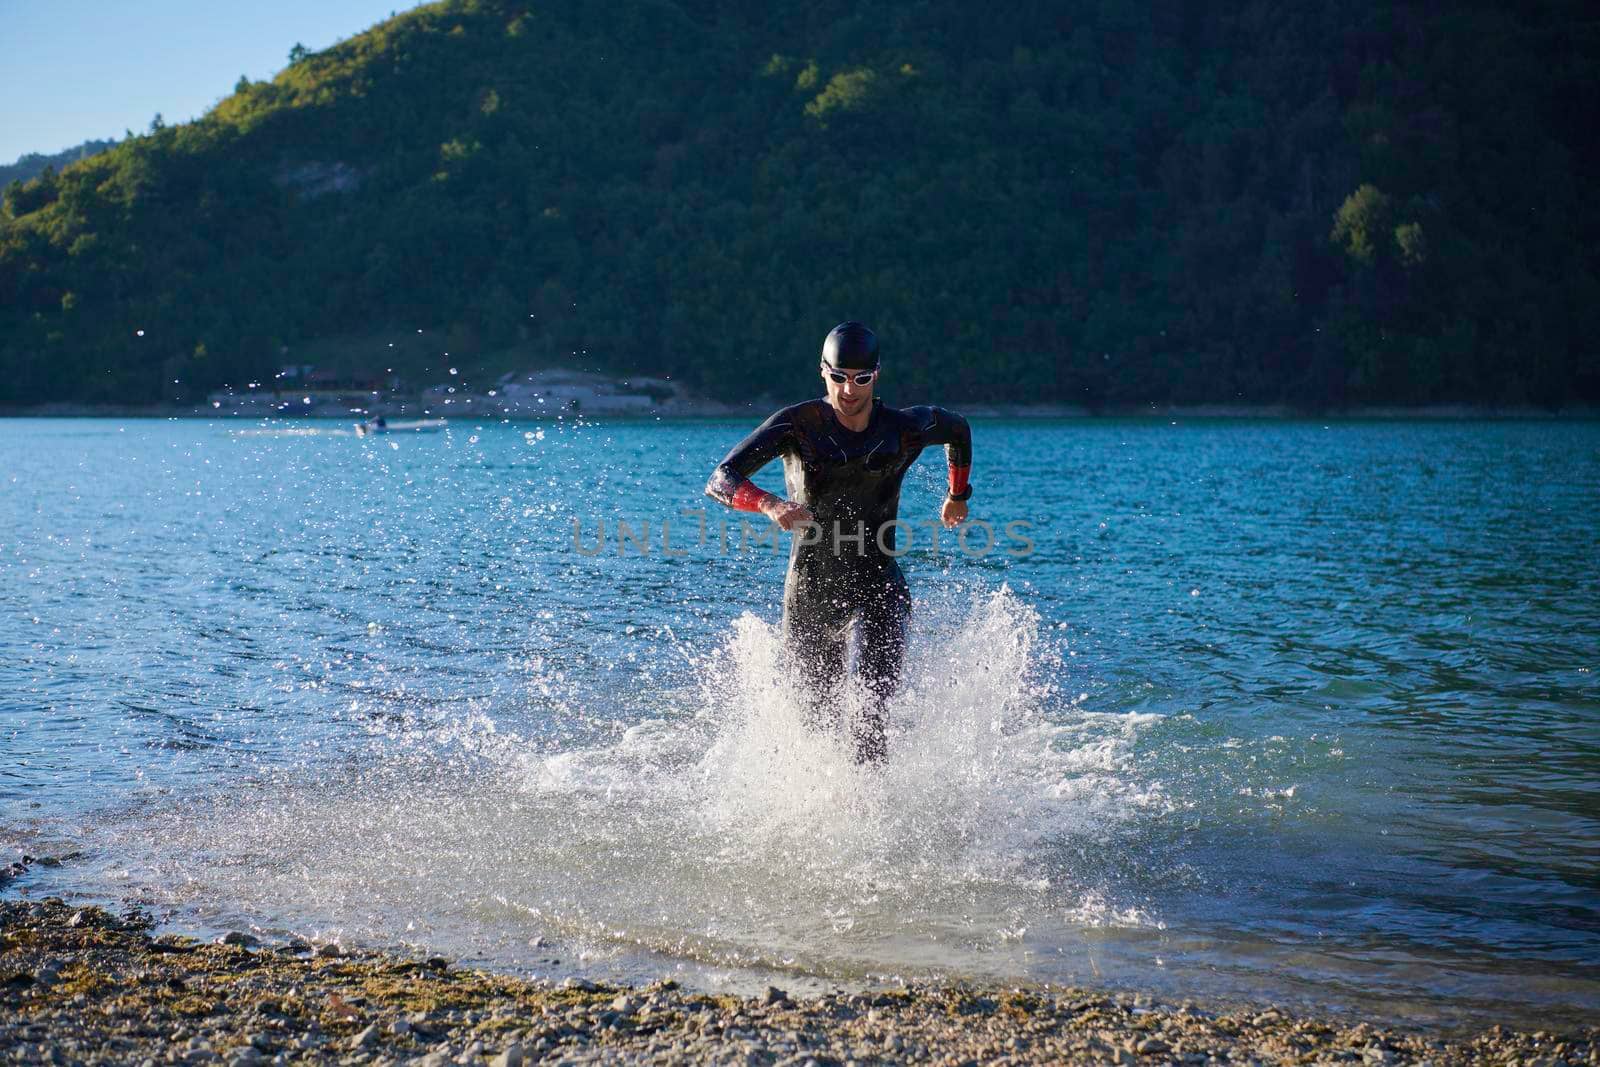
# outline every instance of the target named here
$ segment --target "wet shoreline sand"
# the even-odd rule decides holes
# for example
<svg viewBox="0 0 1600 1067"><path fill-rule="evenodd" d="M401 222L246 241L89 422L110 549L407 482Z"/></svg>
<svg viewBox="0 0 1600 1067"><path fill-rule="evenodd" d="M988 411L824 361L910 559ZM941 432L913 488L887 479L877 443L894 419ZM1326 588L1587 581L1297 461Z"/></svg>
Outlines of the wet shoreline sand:
<svg viewBox="0 0 1600 1067"><path fill-rule="evenodd" d="M636 988L516 978L456 967L446 960L344 950L302 942L264 943L239 932L211 944L169 933L153 937L148 917L46 900L0 900L0 1060L11 1063L429 1064L610 1063L836 1064L859 1063L1119 1063L1126 1064L1281 1063L1600 1065L1600 1028L1550 1034L1489 1027L1475 1034L1444 1033L1321 1019L1277 1010L1147 1006L1143 998L1080 990L931 987L793 998L776 989L752 998L687 992L668 980Z"/></svg>

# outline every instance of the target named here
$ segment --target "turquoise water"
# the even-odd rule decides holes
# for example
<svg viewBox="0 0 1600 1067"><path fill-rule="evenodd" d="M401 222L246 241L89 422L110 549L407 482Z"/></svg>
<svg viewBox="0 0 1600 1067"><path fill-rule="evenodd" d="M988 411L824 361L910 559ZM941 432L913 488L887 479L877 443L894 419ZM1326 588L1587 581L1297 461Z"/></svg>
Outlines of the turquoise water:
<svg viewBox="0 0 1600 1067"><path fill-rule="evenodd" d="M454 424L444 433L360 439L323 424L265 428L188 420L0 421L0 846L70 860L33 868L8 891L143 903L181 929L237 927L452 953L511 971L634 979L670 972L701 987L813 989L906 979L1064 982L1451 1021L1593 1019L1600 1002L1600 583L1596 550L1600 425L1580 422L978 421L973 516L1031 523L1032 554L933 552L922 528L903 563L918 601L905 690L893 706L892 763L884 774L856 770L836 739L806 730L776 654L782 559L721 544L704 478L749 423ZM902 517L934 517L943 463L930 454L908 478ZM651 552L617 551L616 520L652 530ZM663 519L681 555L661 552Z"/></svg>

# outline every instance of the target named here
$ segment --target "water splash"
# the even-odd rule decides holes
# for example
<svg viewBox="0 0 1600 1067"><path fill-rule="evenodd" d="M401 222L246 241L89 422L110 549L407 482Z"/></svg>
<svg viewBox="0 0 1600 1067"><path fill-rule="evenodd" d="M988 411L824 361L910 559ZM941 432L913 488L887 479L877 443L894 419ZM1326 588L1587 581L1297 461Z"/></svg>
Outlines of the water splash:
<svg viewBox="0 0 1600 1067"><path fill-rule="evenodd" d="M877 881L1002 881L1024 873L1033 854L1053 836L1097 831L1096 819L1073 802L1084 794L1073 787L1080 748L1062 749L1061 739L1082 728L1082 719L1063 723L1049 716L1060 657L1040 651L1038 617L1005 588L974 600L962 617L939 611L921 626L907 663L905 690L889 705L891 761L883 768L855 766L843 731L821 732L807 724L805 710L782 668L776 629L747 615L703 671L699 715L722 723L715 741L697 765L699 818L730 847L765 859L780 855L810 877L870 877ZM844 690L844 717L859 713L868 695L854 685ZM1118 746L1126 759L1124 737L1087 740L1106 762Z"/></svg>
<svg viewBox="0 0 1600 1067"><path fill-rule="evenodd" d="M263 929L454 951L504 966L539 968L559 954L628 978L690 964L710 975L772 970L838 981L893 974L1025 975L1034 931L1146 921L1147 915L1095 869L1075 878L1072 858L1163 798L1131 772L1134 741L1153 716L1087 715L1057 694L1061 653L1043 642L1037 614L1006 588L920 604L903 690L890 706L892 758L886 768L857 767L842 735L810 726L785 674L777 628L747 614L710 650L689 653L694 668L684 686L647 695L656 713L579 732L577 741L518 732L518 710L476 701L367 717L369 742L333 760L321 758L180 808L160 803L122 819L102 848L131 895L218 924L244 919ZM527 698L547 716L554 707L581 722L586 703L534 660ZM565 949L530 950L539 937Z"/></svg>

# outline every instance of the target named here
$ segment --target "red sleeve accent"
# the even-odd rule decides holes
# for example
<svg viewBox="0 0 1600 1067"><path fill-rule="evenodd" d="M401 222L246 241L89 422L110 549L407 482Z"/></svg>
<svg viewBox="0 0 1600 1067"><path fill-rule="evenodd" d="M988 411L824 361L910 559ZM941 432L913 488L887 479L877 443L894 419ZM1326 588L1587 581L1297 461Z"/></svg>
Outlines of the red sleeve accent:
<svg viewBox="0 0 1600 1067"><path fill-rule="evenodd" d="M968 485L970 466L962 466L950 465L948 469L949 493L958 494L964 491Z"/></svg>
<svg viewBox="0 0 1600 1067"><path fill-rule="evenodd" d="M757 512L761 511L762 506L772 494L766 492L752 482L747 480L740 485L734 492L731 499L731 506L738 510Z"/></svg>

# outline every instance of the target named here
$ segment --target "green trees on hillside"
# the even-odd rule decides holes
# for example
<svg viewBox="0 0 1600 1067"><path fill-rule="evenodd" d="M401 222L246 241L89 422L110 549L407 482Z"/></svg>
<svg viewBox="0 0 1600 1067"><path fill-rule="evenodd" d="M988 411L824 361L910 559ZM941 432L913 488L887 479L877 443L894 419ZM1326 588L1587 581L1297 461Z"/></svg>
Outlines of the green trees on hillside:
<svg viewBox="0 0 1600 1067"><path fill-rule="evenodd" d="M0 189L14 182L25 182L40 175L47 168L59 171L62 167L97 154L113 146L116 142L112 140L91 140L52 155L45 155L38 153L27 153L10 165L0 165Z"/></svg>
<svg viewBox="0 0 1600 1067"><path fill-rule="evenodd" d="M1577 4L1552 0L1510 11L1491 5L1249 3L1221 15L1202 5L1021 4L978 9L944 0L889 7L850 2L808 7L632 0L608 7L464 0L421 7L323 53L301 53L271 83L245 80L203 120L138 136L110 151L6 190L0 217L0 405L54 400L160 400L272 373L284 347L331 335L427 327L461 353L517 346L531 360L676 375L724 396L814 388L814 349L829 325L848 316L874 322L894 363L897 394L1089 403L1283 401L1314 408L1366 402L1600 402L1595 350L1600 212L1585 193L1599 161L1588 127L1598 29Z"/></svg>

